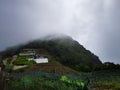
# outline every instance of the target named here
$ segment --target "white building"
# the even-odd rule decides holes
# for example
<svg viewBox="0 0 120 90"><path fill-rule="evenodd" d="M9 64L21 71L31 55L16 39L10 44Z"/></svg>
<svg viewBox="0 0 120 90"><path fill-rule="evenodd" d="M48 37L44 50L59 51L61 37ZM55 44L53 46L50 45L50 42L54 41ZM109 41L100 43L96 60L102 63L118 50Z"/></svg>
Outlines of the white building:
<svg viewBox="0 0 120 90"><path fill-rule="evenodd" d="M37 63L48 63L48 58L40 57L35 59L33 58L28 58L28 61L31 61L32 60L36 62Z"/></svg>
<svg viewBox="0 0 120 90"><path fill-rule="evenodd" d="M21 51L22 52L18 54L21 56L33 56L33 58L28 58L28 61L31 61L32 60L36 62L37 63L48 63L48 58L46 56L45 58L43 54L42 56L38 54L36 54L38 50L36 49L24 49Z"/></svg>
<svg viewBox="0 0 120 90"><path fill-rule="evenodd" d="M48 63L48 58L45 58L42 57L34 59L35 62L38 63Z"/></svg>

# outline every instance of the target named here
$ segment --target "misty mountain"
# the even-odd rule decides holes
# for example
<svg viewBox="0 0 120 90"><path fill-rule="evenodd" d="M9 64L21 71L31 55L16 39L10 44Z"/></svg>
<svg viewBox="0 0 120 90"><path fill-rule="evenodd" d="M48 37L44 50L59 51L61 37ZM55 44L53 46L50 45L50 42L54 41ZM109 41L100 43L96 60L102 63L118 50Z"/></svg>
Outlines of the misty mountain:
<svg viewBox="0 0 120 90"><path fill-rule="evenodd" d="M56 35L51 35L49 36L48 36L43 39L39 39L28 42L28 43L17 46L11 47L0 53L0 54L2 57L3 58L12 56L19 53L22 49L30 48L39 49L43 49L49 52L52 57L57 61L58 61L62 64L74 69L78 71L89 71L93 70L96 66L101 64L103 63L99 60L98 56L94 55L93 53L86 49L76 41L71 38L71 37L63 35L61 36L56 37L58 36Z"/></svg>

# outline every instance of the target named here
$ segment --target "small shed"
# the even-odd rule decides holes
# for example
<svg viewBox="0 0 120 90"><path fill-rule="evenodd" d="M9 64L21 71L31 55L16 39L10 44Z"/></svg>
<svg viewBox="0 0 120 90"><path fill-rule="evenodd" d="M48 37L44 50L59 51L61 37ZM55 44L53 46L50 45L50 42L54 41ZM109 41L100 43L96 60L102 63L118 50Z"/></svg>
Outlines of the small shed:
<svg viewBox="0 0 120 90"><path fill-rule="evenodd" d="M37 63L48 63L48 59L49 58L45 57L40 56L40 57L28 58L28 61L31 61L32 60L36 62Z"/></svg>
<svg viewBox="0 0 120 90"><path fill-rule="evenodd" d="M35 54L37 51L37 49L24 49L20 51L22 52L18 54L21 56L31 55L35 55Z"/></svg>
<svg viewBox="0 0 120 90"><path fill-rule="evenodd" d="M48 63L48 58L40 57L33 60L37 63Z"/></svg>

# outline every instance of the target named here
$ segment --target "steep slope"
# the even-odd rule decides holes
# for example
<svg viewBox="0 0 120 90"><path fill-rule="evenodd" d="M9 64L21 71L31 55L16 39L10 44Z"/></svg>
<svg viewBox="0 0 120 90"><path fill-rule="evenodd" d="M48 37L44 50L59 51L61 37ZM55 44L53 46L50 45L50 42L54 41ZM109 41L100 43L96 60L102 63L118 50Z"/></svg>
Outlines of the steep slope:
<svg viewBox="0 0 120 90"><path fill-rule="evenodd" d="M51 73L65 74L70 74L77 75L78 73L78 72L70 68L63 65L56 61L52 60L50 62L46 63L36 64L26 69L26 71L39 71Z"/></svg>
<svg viewBox="0 0 120 90"><path fill-rule="evenodd" d="M97 56L92 53L88 50L87 50L81 45L76 41L71 38L71 37L63 35L61 38L61 36L57 37L57 35L55 36L49 36L41 40L42 39L35 40L28 43L14 48L15 47L8 49L9 50L3 52L2 55L2 56L6 57L4 56L11 56L15 54L19 53L20 50L26 48L43 49L48 51L53 58L57 61L58 61L64 65L68 66L76 70L81 71L90 71L94 69L96 65L102 64L102 63Z"/></svg>

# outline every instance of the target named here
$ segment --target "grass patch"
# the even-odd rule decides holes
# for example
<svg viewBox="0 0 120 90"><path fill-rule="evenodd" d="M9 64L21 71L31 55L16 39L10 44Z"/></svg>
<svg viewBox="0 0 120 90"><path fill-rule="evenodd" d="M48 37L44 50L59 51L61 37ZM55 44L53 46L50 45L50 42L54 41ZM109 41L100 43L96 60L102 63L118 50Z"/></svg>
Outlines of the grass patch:
<svg viewBox="0 0 120 90"><path fill-rule="evenodd" d="M34 61L28 61L28 58L31 58L33 56L21 56L17 57L17 59L12 63L15 65L26 65L30 66L34 64L36 64L36 62Z"/></svg>
<svg viewBox="0 0 120 90"><path fill-rule="evenodd" d="M59 76L55 77L55 75L47 74L48 73L44 74L43 75L42 72L40 77L37 72L37 75L39 76L32 76L36 74L31 73L31 77L29 73L29 75L25 75L21 77L20 78L19 80L15 80L15 79L10 81L10 84L7 86L9 86L9 90L85 90L87 89L82 89L82 88L81 86L77 86L77 84L73 83L74 84L66 82L60 80L60 77L62 76ZM50 78L49 75L53 76L54 78L58 78L56 79Z"/></svg>
<svg viewBox="0 0 120 90"><path fill-rule="evenodd" d="M110 75L112 76L103 76L92 79L91 80L90 86L93 88L96 88L96 90L120 90L120 76L114 76Z"/></svg>

